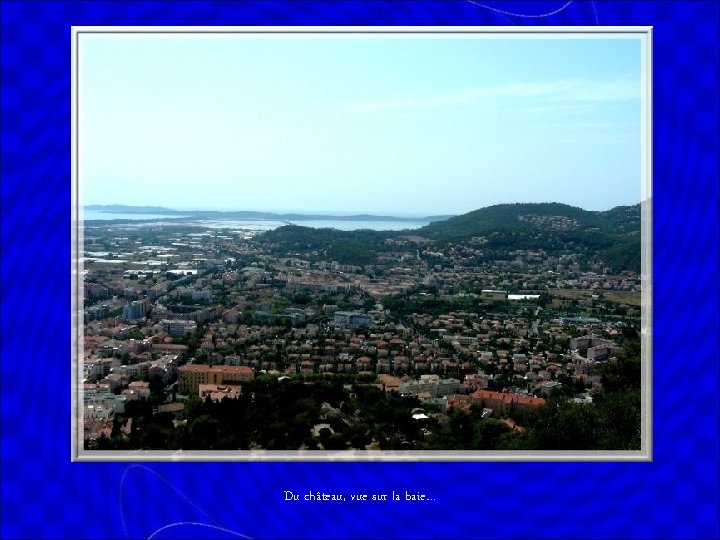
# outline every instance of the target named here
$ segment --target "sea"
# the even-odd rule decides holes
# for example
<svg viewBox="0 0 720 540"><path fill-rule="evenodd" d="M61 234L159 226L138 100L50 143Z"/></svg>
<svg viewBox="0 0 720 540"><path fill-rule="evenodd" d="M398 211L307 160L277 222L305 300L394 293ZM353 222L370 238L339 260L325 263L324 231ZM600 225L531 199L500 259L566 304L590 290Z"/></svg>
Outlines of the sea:
<svg viewBox="0 0 720 540"><path fill-rule="evenodd" d="M137 226L139 227L156 224L166 219L189 218L187 222L181 221L172 221L176 223L190 223L212 228L238 229L252 231L266 231L290 224L315 228L330 228L347 231L365 229L381 231L385 230L396 231L417 229L429 224L429 221L416 218L405 218L390 221L378 220L346 220L329 218L320 220L314 219L289 221L273 219L197 219L179 215L120 213L103 212L85 209L83 214L84 220L97 220L101 221L118 220L127 220L138 221Z"/></svg>

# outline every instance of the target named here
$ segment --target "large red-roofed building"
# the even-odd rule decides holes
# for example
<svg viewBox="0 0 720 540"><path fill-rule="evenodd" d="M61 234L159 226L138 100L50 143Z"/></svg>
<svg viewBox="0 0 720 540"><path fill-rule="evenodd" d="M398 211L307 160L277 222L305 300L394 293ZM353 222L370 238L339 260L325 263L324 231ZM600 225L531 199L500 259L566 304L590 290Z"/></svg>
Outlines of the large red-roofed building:
<svg viewBox="0 0 720 540"><path fill-rule="evenodd" d="M545 403L545 399L508 393L504 393L485 390L478 390L472 394L472 402L484 408L489 408L505 417L509 416L513 409L520 410L528 410L537 408Z"/></svg>
<svg viewBox="0 0 720 540"><path fill-rule="evenodd" d="M178 368L178 390L182 393L198 393L200 384L222 385L232 383L237 383L249 381L254 378L254 374L253 369L247 366L234 366L216 365L212 366L193 364L188 364Z"/></svg>

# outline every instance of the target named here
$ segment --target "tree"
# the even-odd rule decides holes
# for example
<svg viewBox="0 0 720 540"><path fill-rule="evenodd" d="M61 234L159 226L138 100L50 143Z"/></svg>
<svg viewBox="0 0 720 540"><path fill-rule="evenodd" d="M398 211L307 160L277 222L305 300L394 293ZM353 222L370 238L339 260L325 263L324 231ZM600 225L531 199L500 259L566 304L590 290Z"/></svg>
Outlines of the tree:
<svg viewBox="0 0 720 540"><path fill-rule="evenodd" d="M348 439L352 448L363 449L371 442L371 438L369 435L370 429L367 424L360 422L361 423L356 423L348 427L344 432L345 439Z"/></svg>
<svg viewBox="0 0 720 540"><path fill-rule="evenodd" d="M168 432L155 423L150 423L145 430L143 438L143 446L150 449L159 449L164 450L169 449Z"/></svg>
<svg viewBox="0 0 720 540"><path fill-rule="evenodd" d="M326 444L322 445L328 450L345 450L347 447L344 437L338 433L333 433L327 440Z"/></svg>
<svg viewBox="0 0 720 540"><path fill-rule="evenodd" d="M607 391L614 391L630 389L639 389L641 377L641 364L639 356L630 356L626 352L619 354L615 360L611 360L601 365L599 369L602 379L603 388Z"/></svg>
<svg viewBox="0 0 720 540"><path fill-rule="evenodd" d="M188 438L184 448L202 450L215 449L220 435L220 426L218 421L207 414L203 414L192 421L188 428Z"/></svg>
<svg viewBox="0 0 720 540"><path fill-rule="evenodd" d="M532 431L533 443L537 449L548 450L579 450L596 449L598 425L597 413L592 405L574 403L564 400L551 399L543 406L537 410L533 423L530 427Z"/></svg>
<svg viewBox="0 0 720 540"><path fill-rule="evenodd" d="M316 440L312 437L308 437L304 439L303 444L308 450L317 450L318 448L318 444Z"/></svg>
<svg viewBox="0 0 720 540"><path fill-rule="evenodd" d="M331 429L327 427L322 427L324 428L321 428L318 434L319 435L319 439L323 447L327 447L328 442L333 433Z"/></svg>
<svg viewBox="0 0 720 540"><path fill-rule="evenodd" d="M509 427L501 421L489 418L490 419L482 419L478 420L474 423L472 449L488 450L497 449L500 437L511 431Z"/></svg>

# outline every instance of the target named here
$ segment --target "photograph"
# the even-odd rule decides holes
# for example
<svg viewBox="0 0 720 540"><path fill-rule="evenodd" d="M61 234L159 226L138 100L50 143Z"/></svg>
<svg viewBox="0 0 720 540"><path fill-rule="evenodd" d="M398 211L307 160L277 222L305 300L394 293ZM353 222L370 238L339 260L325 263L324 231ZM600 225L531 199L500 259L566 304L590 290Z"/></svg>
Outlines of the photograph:
<svg viewBox="0 0 720 540"><path fill-rule="evenodd" d="M295 459L300 460L451 459L650 459L651 422L650 125L649 31L621 29L561 31L421 28L273 29L81 29L76 30L74 85L76 327L74 409L76 459Z"/></svg>
<svg viewBox="0 0 720 540"><path fill-rule="evenodd" d="M22 539L485 540L703 540L720 537L720 347L720 132L719 128L720 2L706 0L0 0L0 539Z"/></svg>

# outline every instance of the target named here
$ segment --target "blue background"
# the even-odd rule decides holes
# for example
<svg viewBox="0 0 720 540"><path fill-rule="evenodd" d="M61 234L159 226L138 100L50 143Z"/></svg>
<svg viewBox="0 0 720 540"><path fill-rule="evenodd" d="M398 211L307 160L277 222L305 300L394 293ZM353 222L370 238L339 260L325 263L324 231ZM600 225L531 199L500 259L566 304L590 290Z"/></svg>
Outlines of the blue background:
<svg viewBox="0 0 720 540"><path fill-rule="evenodd" d="M2 317L1 321L2 537L41 538L177 538L181 537L326 538L716 538L720 535L718 485L718 321L719 287L718 218L718 2L572 2L553 15L527 18L563 8L565 1L509 2L487 0L475 3L463 1L381 2L74 2L2 1ZM151 464L70 463L70 206L70 25L217 25L654 25L654 390L654 463L175 463ZM430 492L437 500L419 503L285 503L282 490L380 493L403 490Z"/></svg>

